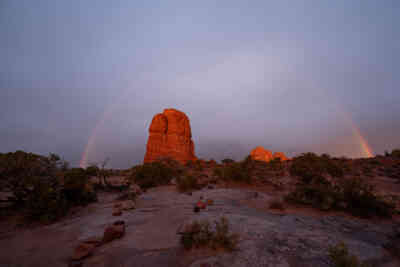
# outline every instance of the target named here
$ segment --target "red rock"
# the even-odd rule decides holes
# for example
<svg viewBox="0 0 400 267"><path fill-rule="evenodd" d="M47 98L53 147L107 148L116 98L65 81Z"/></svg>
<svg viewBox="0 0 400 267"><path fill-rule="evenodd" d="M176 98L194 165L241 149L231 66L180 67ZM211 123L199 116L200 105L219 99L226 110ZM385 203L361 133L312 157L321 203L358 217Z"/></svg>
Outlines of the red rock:
<svg viewBox="0 0 400 267"><path fill-rule="evenodd" d="M122 210L119 208L115 208L112 213L112 216L121 216L122 214Z"/></svg>
<svg viewBox="0 0 400 267"><path fill-rule="evenodd" d="M271 151L267 150L260 146L258 147L257 147L251 151L250 155L253 160L255 160L267 162L271 161L273 159L280 158L282 162L288 160L284 153L280 152L275 152L273 155Z"/></svg>
<svg viewBox="0 0 400 267"><path fill-rule="evenodd" d="M188 161L194 161L197 159L194 152L194 144L191 138L192 137L191 132L190 122L187 116L182 112L175 109L165 109L163 113L157 114L153 117L149 130L149 136L146 149L146 153L144 159L145 163L157 161L163 158L170 158L185 164Z"/></svg>
<svg viewBox="0 0 400 267"><path fill-rule="evenodd" d="M251 151L250 155L253 160L268 162L273 159L273 157L272 153L268 150L264 149L264 148L260 146L258 147L257 147Z"/></svg>
<svg viewBox="0 0 400 267"><path fill-rule="evenodd" d="M198 201L196 205L197 207L201 209L205 209L206 208L206 204L202 201Z"/></svg>
<svg viewBox="0 0 400 267"><path fill-rule="evenodd" d="M117 221L112 224L114 225L109 226L105 229L102 241L103 243L107 243L112 241L112 240L120 238L124 235L125 231L125 222L123 221Z"/></svg>
<svg viewBox="0 0 400 267"><path fill-rule="evenodd" d="M73 260L79 260L91 255L93 252L96 246L95 244L91 243L84 243L86 242L82 243L75 248L74 253L72 257Z"/></svg>
<svg viewBox="0 0 400 267"><path fill-rule="evenodd" d="M284 153L280 152L276 152L273 154L273 158L275 158L273 159L280 158L281 161L284 161L289 160Z"/></svg>

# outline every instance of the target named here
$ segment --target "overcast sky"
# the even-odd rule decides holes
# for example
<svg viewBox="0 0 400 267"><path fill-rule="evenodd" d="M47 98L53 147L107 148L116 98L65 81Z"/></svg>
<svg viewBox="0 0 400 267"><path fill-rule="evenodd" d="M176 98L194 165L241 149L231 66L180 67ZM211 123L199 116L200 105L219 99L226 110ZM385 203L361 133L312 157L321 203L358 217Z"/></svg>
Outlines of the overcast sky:
<svg viewBox="0 0 400 267"><path fill-rule="evenodd" d="M291 156L308 151L353 157L364 156L353 127L357 127L375 154L400 146L400 0L347 0L295 1L291 0L261 1L184 0L180 1L115 1L0 0L0 153L19 149L44 154L56 152L74 165L78 165L90 137L92 141L88 155L88 162L98 162L109 156L111 167L126 168L143 161L149 125L154 114L171 107L181 110L189 116L197 156L207 159L243 158L256 146L261 145L273 151L282 151Z"/></svg>

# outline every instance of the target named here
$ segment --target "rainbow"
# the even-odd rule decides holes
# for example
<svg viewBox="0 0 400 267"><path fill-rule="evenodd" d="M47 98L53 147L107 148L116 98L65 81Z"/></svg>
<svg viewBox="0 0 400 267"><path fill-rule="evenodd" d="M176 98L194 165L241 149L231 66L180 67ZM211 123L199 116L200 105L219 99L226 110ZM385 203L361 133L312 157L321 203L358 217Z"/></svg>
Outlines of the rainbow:
<svg viewBox="0 0 400 267"><path fill-rule="evenodd" d="M101 118L92 131L89 138L81 157L80 164L79 164L81 168L86 168L88 165L89 156L94 149L95 148L96 136L98 132L104 125L106 121L112 113L113 108L108 108L103 114ZM368 143L366 138L362 134L360 130L350 116L351 115L343 111L342 113L345 120L351 128L353 136L355 140L360 148L360 156L368 158L374 157L373 149L371 147Z"/></svg>
<svg viewBox="0 0 400 267"><path fill-rule="evenodd" d="M368 157L366 158L374 157L374 155L373 151L371 147L368 143L366 139L361 133L360 129L353 123L351 124L353 135L356 139L359 144L361 150L362 156L363 157Z"/></svg>
<svg viewBox="0 0 400 267"><path fill-rule="evenodd" d="M96 140L96 136L98 132L105 123L108 118L112 113L112 108L109 108L103 113L101 118L96 124L93 130L92 130L87 143L83 152L81 158L79 165L81 168L85 168L89 165L89 161L88 163L90 153L94 150Z"/></svg>

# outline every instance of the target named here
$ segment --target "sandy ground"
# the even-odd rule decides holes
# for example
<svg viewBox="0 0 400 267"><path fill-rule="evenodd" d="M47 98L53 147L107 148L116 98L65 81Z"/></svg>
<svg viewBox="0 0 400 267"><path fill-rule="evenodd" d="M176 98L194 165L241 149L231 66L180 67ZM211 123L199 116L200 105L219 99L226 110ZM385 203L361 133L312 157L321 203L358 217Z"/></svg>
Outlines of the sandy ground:
<svg viewBox="0 0 400 267"><path fill-rule="evenodd" d="M362 259L375 262L377 266L397 266L395 260L383 249L383 245L395 231L397 221L366 221L335 213L321 213L305 209L288 207L283 211L275 211L268 208L268 202L278 196L267 188L236 188L228 189L220 188L197 191L190 195L178 193L172 185L149 190L138 198L136 210L124 212L122 216L116 217L112 216L112 208L117 195L113 193L100 193L99 202L91 204L55 224L15 230L6 227L7 222L1 222L0 243L0 267L67 266L74 248L80 241L90 237L101 237L105 227L116 220L125 220L127 227L123 238L97 248L93 256L84 260L83 266L102 266L106 267L125 266L199 266L206 262L213 266L327 266L327 246L343 240L349 244L349 248ZM222 216L227 217L231 223L232 230L241 236L238 251L233 253L218 253L208 250L199 250L190 252L182 251L176 230L184 223L195 219L212 221ZM200 197L214 199L214 205L199 213L193 213L193 207Z"/></svg>

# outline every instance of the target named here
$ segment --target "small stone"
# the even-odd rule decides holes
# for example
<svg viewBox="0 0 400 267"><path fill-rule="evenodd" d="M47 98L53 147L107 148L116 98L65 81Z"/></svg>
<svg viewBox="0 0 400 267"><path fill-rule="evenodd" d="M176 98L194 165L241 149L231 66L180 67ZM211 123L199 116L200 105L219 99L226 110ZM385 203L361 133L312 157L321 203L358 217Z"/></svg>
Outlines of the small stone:
<svg viewBox="0 0 400 267"><path fill-rule="evenodd" d="M205 209L206 208L206 204L202 201L198 201L196 205L197 207L201 209Z"/></svg>
<svg viewBox="0 0 400 267"><path fill-rule="evenodd" d="M119 209L114 209L112 215L113 216L121 216L122 214L122 213L121 209L117 208Z"/></svg>
<svg viewBox="0 0 400 267"><path fill-rule="evenodd" d="M94 244L86 243L82 243L76 247L74 251L74 253L72 257L73 260L80 260L92 254L95 248L95 246Z"/></svg>
<svg viewBox="0 0 400 267"><path fill-rule="evenodd" d="M107 243L115 239L121 238L124 235L125 231L125 222L123 221L117 221L112 224L114 225L109 226L105 229L102 241L103 243Z"/></svg>
<svg viewBox="0 0 400 267"><path fill-rule="evenodd" d="M127 210L131 210L136 208L136 205L134 201L132 200L128 200L121 203L122 204L121 206L122 210L126 211Z"/></svg>
<svg viewBox="0 0 400 267"><path fill-rule="evenodd" d="M68 267L80 267L84 266L81 264L83 264L82 261L73 260L69 262Z"/></svg>

